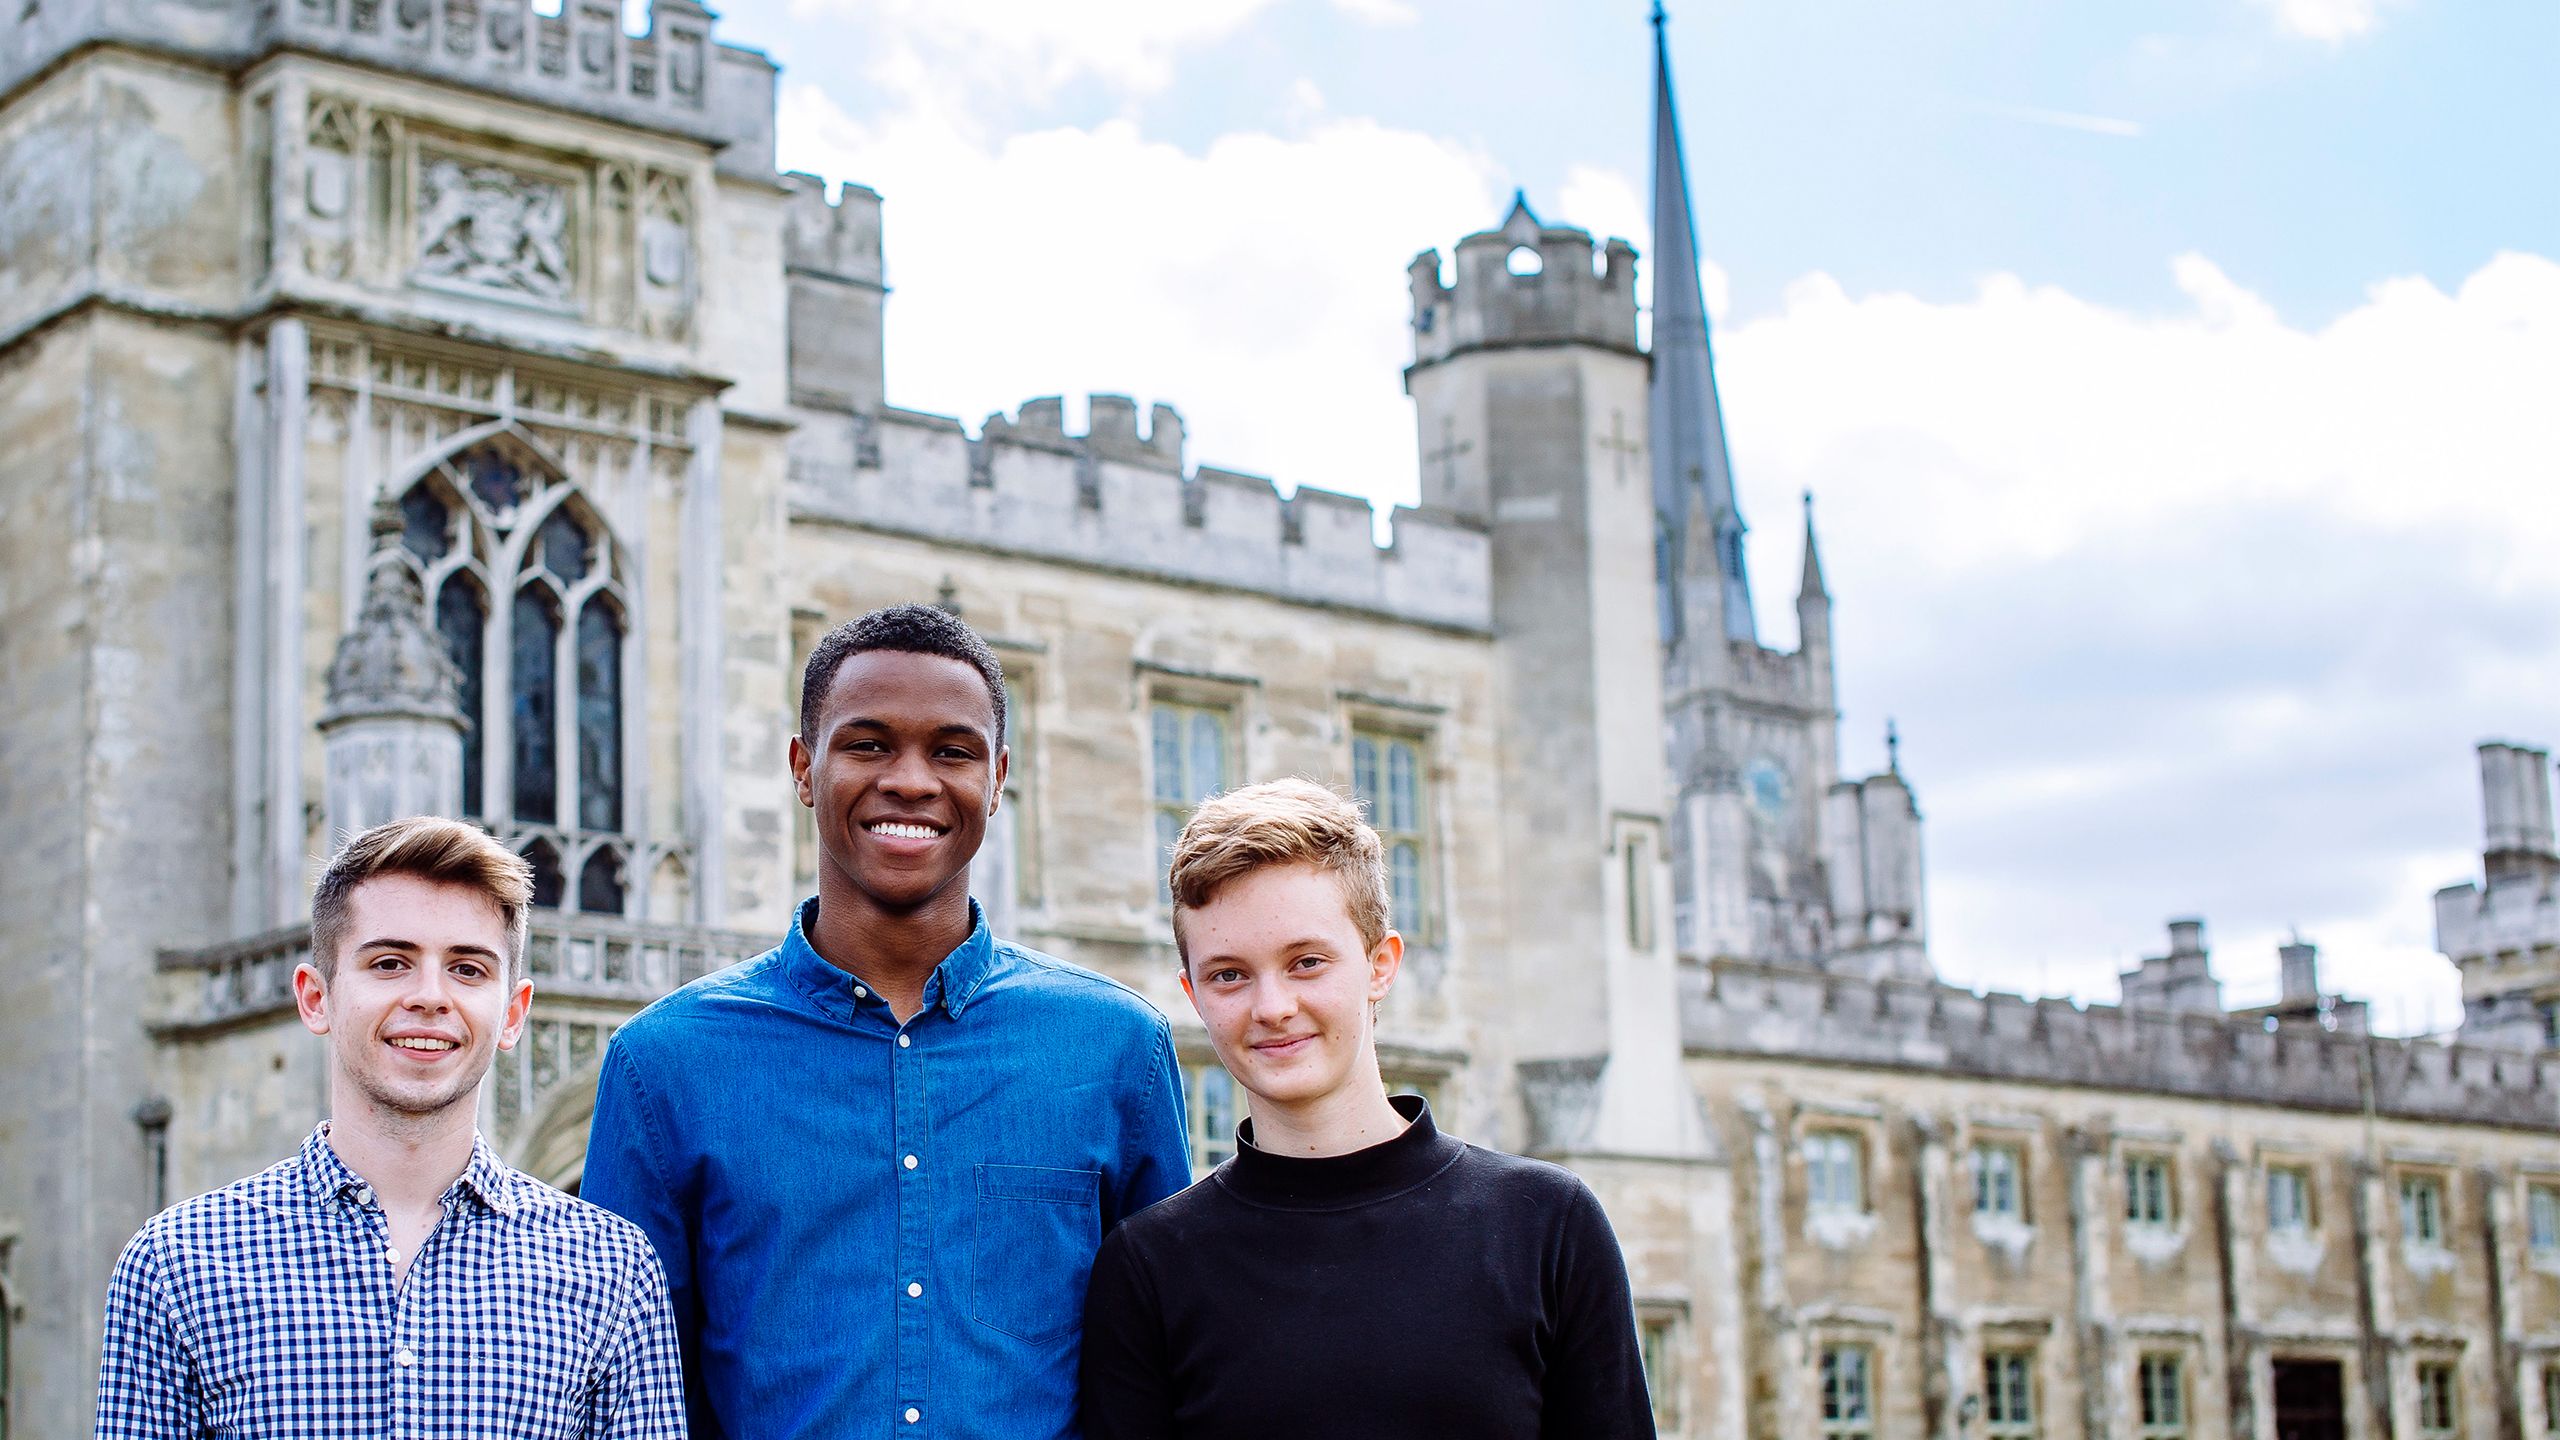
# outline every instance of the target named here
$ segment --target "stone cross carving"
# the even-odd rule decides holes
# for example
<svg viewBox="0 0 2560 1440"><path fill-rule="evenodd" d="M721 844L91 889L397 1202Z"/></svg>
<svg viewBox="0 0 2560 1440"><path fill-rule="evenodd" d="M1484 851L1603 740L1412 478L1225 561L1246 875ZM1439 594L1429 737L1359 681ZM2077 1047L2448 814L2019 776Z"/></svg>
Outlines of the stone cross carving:
<svg viewBox="0 0 2560 1440"><path fill-rule="evenodd" d="M1439 464L1443 469L1443 486L1454 492L1457 485L1457 459L1473 449L1471 442L1458 441L1454 434L1454 418L1443 417L1443 445L1424 456L1427 462Z"/></svg>
<svg viewBox="0 0 2560 1440"><path fill-rule="evenodd" d="M426 167L420 204L419 277L554 303L571 299L572 275L567 250L569 200L566 185L489 165L469 165L453 160L437 160Z"/></svg>
<svg viewBox="0 0 2560 1440"><path fill-rule="evenodd" d="M1610 433L1596 442L1601 448L1614 452L1614 478L1622 487L1626 480L1628 459L1641 452L1642 447L1627 437L1624 432L1622 411L1612 410Z"/></svg>

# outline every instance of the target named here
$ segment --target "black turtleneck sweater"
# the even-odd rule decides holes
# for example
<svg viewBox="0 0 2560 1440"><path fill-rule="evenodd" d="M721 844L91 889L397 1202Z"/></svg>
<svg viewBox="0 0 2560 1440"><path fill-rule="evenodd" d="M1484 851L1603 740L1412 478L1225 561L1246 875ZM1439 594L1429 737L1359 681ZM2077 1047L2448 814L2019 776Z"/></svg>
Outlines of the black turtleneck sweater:
<svg viewBox="0 0 2560 1440"><path fill-rule="evenodd" d="M1575 1175L1556 1166L1477 1148L1439 1133L1418 1097L1395 1099L1411 1125L1391 1141L1337 1158L1292 1158L1254 1148L1248 1121L1236 1156L1200 1182L1128 1219L1103 1240L1090 1283L1082 1351L1082 1414L1086 1440L1405 1440L1617 1440L1654 1435L1623 1258L1599 1201Z"/></svg>

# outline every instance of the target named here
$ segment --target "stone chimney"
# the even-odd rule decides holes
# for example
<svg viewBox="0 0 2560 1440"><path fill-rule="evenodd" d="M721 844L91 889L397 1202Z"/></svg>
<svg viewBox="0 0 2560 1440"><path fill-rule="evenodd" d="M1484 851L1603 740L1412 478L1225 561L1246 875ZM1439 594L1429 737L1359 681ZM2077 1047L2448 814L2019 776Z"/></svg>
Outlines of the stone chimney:
<svg viewBox="0 0 2560 1440"><path fill-rule="evenodd" d="M463 718L457 704L461 677L427 618L421 580L401 542L402 515L388 495L378 498L372 514L373 547L365 596L354 627L342 636L329 670L326 707L316 724L324 738L326 824L336 833L353 834L387 821L422 814L460 816Z"/></svg>
<svg viewBox="0 0 2560 1440"><path fill-rule="evenodd" d="M2279 948L2282 1004L2288 1007L2299 1005L2316 1005L2320 998L2317 946L2296 938Z"/></svg>
<svg viewBox="0 0 2560 1440"><path fill-rule="evenodd" d="M2145 958L2137 968L2121 975L2121 1004L2126 1010L2141 1010L2220 1014L2223 1008L2219 982L2213 977L2203 935L2204 921L2194 918L2182 918L2169 921L2170 944L2167 955Z"/></svg>
<svg viewBox="0 0 2560 1440"><path fill-rule="evenodd" d="M2492 741L2478 746L2482 780L2484 828L2484 868L2492 882L2510 875L2544 873L2560 867L2560 852L2555 851L2550 755L2547 751Z"/></svg>

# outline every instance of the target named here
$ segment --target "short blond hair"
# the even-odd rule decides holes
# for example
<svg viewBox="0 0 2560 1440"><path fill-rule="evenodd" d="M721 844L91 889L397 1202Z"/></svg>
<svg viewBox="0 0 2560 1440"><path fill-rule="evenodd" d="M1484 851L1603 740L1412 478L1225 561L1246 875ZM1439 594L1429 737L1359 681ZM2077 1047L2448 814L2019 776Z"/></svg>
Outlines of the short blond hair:
<svg viewBox="0 0 2560 1440"><path fill-rule="evenodd" d="M385 875L408 875L434 882L463 886L480 892L495 906L508 933L507 979L510 984L523 973L533 889L532 865L482 830L465 822L421 815L384 823L355 836L331 859L316 884L312 904L312 953L322 977L332 977L349 920L352 894L365 881Z"/></svg>
<svg viewBox="0 0 2560 1440"><path fill-rule="evenodd" d="M1340 885L1348 913L1365 946L1374 948L1388 931L1391 909L1383 846L1358 803L1307 779L1289 778L1245 786L1211 798L1196 809L1173 847L1170 877L1177 947L1187 968L1188 957L1181 926L1182 911L1207 905L1221 888L1244 875L1271 866L1307 863L1332 875Z"/></svg>

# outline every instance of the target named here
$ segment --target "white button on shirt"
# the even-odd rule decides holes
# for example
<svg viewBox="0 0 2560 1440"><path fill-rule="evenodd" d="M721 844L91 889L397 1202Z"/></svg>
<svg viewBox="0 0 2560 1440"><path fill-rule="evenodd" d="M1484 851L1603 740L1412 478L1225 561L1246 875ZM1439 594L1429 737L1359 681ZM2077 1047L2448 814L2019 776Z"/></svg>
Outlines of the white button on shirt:
<svg viewBox="0 0 2560 1440"><path fill-rule="evenodd" d="M868 998L869 993L865 987L857 984L854 988L854 993L857 999L863 999Z"/></svg>
<svg viewBox="0 0 2560 1440"><path fill-rule="evenodd" d="M904 1412L904 1419L909 1423L914 1423L920 1421L921 1413L919 1409L914 1407L908 1407Z"/></svg>
<svg viewBox="0 0 2560 1440"><path fill-rule="evenodd" d="M911 1282L907 1287L907 1293L910 1298L920 1298L923 1292L923 1288L920 1282Z"/></svg>
<svg viewBox="0 0 2560 1440"><path fill-rule="evenodd" d="M395 1265L399 1263L401 1258L400 1253L396 1247L385 1247L384 1257L388 1263Z"/></svg>
<svg viewBox="0 0 2560 1440"><path fill-rule="evenodd" d="M897 1043L900 1048L908 1048L911 1044L911 1038L905 1034L900 1034L897 1038Z"/></svg>
<svg viewBox="0 0 2560 1440"><path fill-rule="evenodd" d="M915 1155L910 1154L903 1158L903 1164L906 1169L913 1170L917 1168L919 1161Z"/></svg>
<svg viewBox="0 0 2560 1440"><path fill-rule="evenodd" d="M396 1364L404 1368L413 1367L417 1362L417 1358L414 1352L408 1348L404 1347L395 1352L393 1357Z"/></svg>

